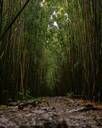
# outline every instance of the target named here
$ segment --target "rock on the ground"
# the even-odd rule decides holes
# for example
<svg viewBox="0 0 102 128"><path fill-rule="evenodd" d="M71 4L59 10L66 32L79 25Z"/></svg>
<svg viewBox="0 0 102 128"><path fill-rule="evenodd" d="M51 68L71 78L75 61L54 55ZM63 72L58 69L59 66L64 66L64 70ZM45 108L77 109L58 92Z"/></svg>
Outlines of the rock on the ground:
<svg viewBox="0 0 102 128"><path fill-rule="evenodd" d="M26 104L28 105L23 105L23 109L20 109L16 107L9 108L5 110L0 110L0 128L102 128L102 111L97 109L92 109L95 107L92 105L87 105L89 104L83 105L81 104L80 100L75 99L77 100L70 99L66 97L57 97L53 98L45 98L41 100L43 101L39 104L35 106L34 106L30 103ZM83 109L86 111L79 111ZM47 101L47 105L46 103Z"/></svg>

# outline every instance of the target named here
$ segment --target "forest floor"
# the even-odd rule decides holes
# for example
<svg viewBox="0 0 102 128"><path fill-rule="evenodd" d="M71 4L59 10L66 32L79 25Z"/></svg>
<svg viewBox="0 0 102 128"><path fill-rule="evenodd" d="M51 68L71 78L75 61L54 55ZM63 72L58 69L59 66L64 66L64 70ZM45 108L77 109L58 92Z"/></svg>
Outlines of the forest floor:
<svg viewBox="0 0 102 128"><path fill-rule="evenodd" d="M38 100L30 101L23 102L16 105L14 102L14 106L12 102L13 107L9 106L6 108L0 108L0 128L102 128L102 105L100 104L90 103L89 101L85 101L78 99L73 99L66 97L51 97L53 98L45 97L47 98L42 98Z"/></svg>

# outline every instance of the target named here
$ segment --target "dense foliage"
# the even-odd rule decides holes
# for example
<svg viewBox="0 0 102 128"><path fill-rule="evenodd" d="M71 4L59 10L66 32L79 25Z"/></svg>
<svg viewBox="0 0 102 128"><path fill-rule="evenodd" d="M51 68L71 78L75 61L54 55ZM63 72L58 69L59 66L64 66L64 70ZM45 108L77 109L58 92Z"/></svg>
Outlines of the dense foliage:
<svg viewBox="0 0 102 128"><path fill-rule="evenodd" d="M43 96L66 95L75 95L86 96L87 98L101 100L102 98L102 35L102 0L38 0L29 0L26 6L19 15L7 31L6 34L5 30L14 19L18 12L23 6L26 2L26 0L0 0L0 64L0 102L5 103L9 99L15 100L20 99L25 99L33 97Z"/></svg>

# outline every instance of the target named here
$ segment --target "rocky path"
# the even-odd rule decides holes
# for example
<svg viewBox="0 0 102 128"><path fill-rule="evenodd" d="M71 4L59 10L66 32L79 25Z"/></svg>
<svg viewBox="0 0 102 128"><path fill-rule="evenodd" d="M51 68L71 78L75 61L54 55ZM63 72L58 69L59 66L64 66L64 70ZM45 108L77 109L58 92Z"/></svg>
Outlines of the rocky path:
<svg viewBox="0 0 102 128"><path fill-rule="evenodd" d="M101 105L99 106L94 105L87 102L84 102L84 103L80 100L76 99L72 99L65 97L56 97L52 98L41 98L39 102L37 101L35 105L35 101L33 102L28 102L28 104L22 103L16 106L10 107L4 110L0 110L0 128L102 128L102 112Z"/></svg>

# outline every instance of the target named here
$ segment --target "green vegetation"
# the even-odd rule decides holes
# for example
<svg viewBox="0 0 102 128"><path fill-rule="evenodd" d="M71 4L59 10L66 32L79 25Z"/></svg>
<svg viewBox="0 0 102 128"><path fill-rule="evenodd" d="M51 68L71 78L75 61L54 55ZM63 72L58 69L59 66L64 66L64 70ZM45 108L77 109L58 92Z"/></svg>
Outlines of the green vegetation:
<svg viewBox="0 0 102 128"><path fill-rule="evenodd" d="M0 103L6 103L10 99L15 100L22 99L34 97L64 95L76 95L85 96L90 99L102 100L102 35L102 0L44 0L29 0L24 8L26 0L0 0ZM15 20L14 22L14 17L18 15ZM12 24L8 29L8 27L12 22ZM19 10L22 12L19 14Z"/></svg>

